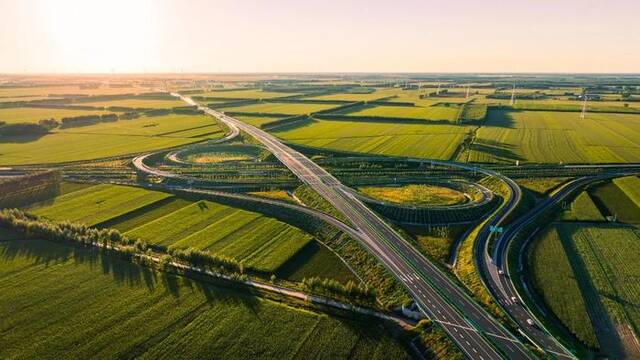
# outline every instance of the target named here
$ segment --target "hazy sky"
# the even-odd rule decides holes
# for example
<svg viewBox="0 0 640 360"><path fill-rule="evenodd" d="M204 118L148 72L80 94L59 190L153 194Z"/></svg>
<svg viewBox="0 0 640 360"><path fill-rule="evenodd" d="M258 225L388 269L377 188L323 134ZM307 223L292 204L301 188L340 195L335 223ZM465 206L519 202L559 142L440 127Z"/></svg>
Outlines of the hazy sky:
<svg viewBox="0 0 640 360"><path fill-rule="evenodd" d="M237 0L0 0L0 72L333 72L640 72L640 0L455 0L381 1Z"/></svg>

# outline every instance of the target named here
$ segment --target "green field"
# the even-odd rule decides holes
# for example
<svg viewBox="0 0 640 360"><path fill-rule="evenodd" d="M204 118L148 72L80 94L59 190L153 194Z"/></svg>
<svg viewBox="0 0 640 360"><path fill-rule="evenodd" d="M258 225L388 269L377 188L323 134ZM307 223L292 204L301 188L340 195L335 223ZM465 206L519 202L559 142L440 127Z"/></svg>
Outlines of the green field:
<svg viewBox="0 0 640 360"><path fill-rule="evenodd" d="M164 246L191 247L210 251L215 254L231 257L258 271L273 272L313 239L312 236L294 227L263 215L206 201L201 201L185 207L170 214L147 223L126 233L129 237Z"/></svg>
<svg viewBox="0 0 640 360"><path fill-rule="evenodd" d="M181 115L171 114L167 115L150 117L146 116L129 120L121 120L113 122L98 123L93 125L69 128L58 130L58 132L63 133L96 134L115 135L148 136L185 137L188 136L180 135L193 130L202 131L202 129L209 131L216 131L221 132L220 128L212 117L204 115Z"/></svg>
<svg viewBox="0 0 640 360"><path fill-rule="evenodd" d="M150 137L143 136L115 135L63 133L57 133L44 136L36 140L25 142L0 142L0 165L16 165L64 162L86 160L137 153L188 144L201 140L200 138Z"/></svg>
<svg viewBox="0 0 640 360"><path fill-rule="evenodd" d="M247 105L241 106L220 108L225 112L234 112L257 113L275 114L298 115L302 115L332 108L336 106L332 104L319 104L297 103L258 103L256 104Z"/></svg>
<svg viewBox="0 0 640 360"><path fill-rule="evenodd" d="M141 358L146 359L169 358L176 359L217 358L223 353L225 358L307 358L321 355L333 358L409 358L403 347L375 323L345 320L295 308L170 274L158 272L90 250L38 240L0 242L0 319L0 358L49 359L74 358Z"/></svg>
<svg viewBox="0 0 640 360"><path fill-rule="evenodd" d="M295 227L262 214L207 201L187 201L162 192L157 192L139 188L105 184L83 188L39 204L29 209L31 213L57 221L65 220L118 229L128 237L167 247L172 246L207 250L214 254L227 256L242 262L248 267L261 272L273 273L295 256L314 239L311 235ZM334 266L337 273L342 274L346 271L333 254L324 254L321 259L327 262L324 266ZM326 275L314 271L312 266L303 272L311 272L318 276ZM289 264L288 271L294 272L298 271ZM300 266L305 265L298 260L296 264Z"/></svg>
<svg viewBox="0 0 640 360"><path fill-rule="evenodd" d="M633 201L636 206L640 209L640 178L637 176L629 176L627 177L617 178L613 180L613 183L624 192L627 197Z"/></svg>
<svg viewBox="0 0 640 360"><path fill-rule="evenodd" d="M464 194L456 190L440 186L419 184L412 184L403 186L369 186L356 188L358 191L374 199L392 203L419 206L442 206L458 204L466 201Z"/></svg>
<svg viewBox="0 0 640 360"><path fill-rule="evenodd" d="M0 97L33 96L62 95L72 94L93 95L106 95L142 93L153 91L152 89L137 87L96 87L94 88L80 87L76 85L64 85L64 81L59 84L53 85L37 86L15 87L0 88Z"/></svg>
<svg viewBox="0 0 640 360"><path fill-rule="evenodd" d="M273 131L273 133L287 142L316 147L345 151L387 155L391 155L440 159L449 159L454 155L457 148L463 141L466 135L472 128L468 126L441 124L371 123L371 122L315 120L306 124L284 130Z"/></svg>
<svg viewBox="0 0 640 360"><path fill-rule="evenodd" d="M176 107L185 106L186 104L180 100L176 99L159 100L155 99L131 98L133 99L123 99L103 101L87 102L81 102L76 105L83 105L101 107L108 107L115 106L119 107L140 108L154 109L157 108L171 108Z"/></svg>
<svg viewBox="0 0 640 360"><path fill-rule="evenodd" d="M351 101L355 102L360 101L372 101L381 99L396 95L399 90L393 89L377 89L373 92L369 93L340 93L324 95L306 98L312 100L328 100Z"/></svg>
<svg viewBox="0 0 640 360"><path fill-rule="evenodd" d="M285 118L283 117L271 117L249 116L235 116L233 117L237 119L254 126L259 127L270 122L276 121Z"/></svg>
<svg viewBox="0 0 640 360"><path fill-rule="evenodd" d="M83 223L92 226L126 213L171 196L165 193L150 191L140 188L102 184L75 191L38 205L30 210L31 213L57 221L66 220Z"/></svg>
<svg viewBox="0 0 640 360"><path fill-rule="evenodd" d="M65 117L73 117L83 115L103 114L108 112L100 110L86 110L64 109L34 108L9 108L5 109L0 109L0 121L10 124L13 123L36 123L41 120L53 118L58 121Z"/></svg>
<svg viewBox="0 0 640 360"><path fill-rule="evenodd" d="M454 107L437 106L425 107L395 106L373 105L363 105L363 106L345 109L343 112L338 112L346 115L357 116L364 116L396 118L406 118L432 120L455 121L459 110L458 108Z"/></svg>
<svg viewBox="0 0 640 360"><path fill-rule="evenodd" d="M209 138L215 138L224 136L222 129L209 117L202 115L179 115L172 114L158 117L145 117L129 120L121 120L114 122L102 123L86 126L55 130L51 133L38 138L23 138L17 137L0 140L0 165L7 165L52 163L95 159L105 157L124 155L182 145L199 141Z"/></svg>
<svg viewBox="0 0 640 360"><path fill-rule="evenodd" d="M592 200L588 192L585 191L579 194L560 215L560 219L567 221L604 221L604 218L597 207Z"/></svg>
<svg viewBox="0 0 640 360"><path fill-rule="evenodd" d="M601 211L606 216L613 216L618 222L635 223L640 224L640 208L628 195L626 191L622 190L616 183L609 181L590 188L589 192L592 198Z"/></svg>
<svg viewBox="0 0 640 360"><path fill-rule="evenodd" d="M514 111L492 110L488 112L486 123L477 131L477 135L472 145L468 160L476 162L491 162L512 163L518 160L522 162L553 163L597 163L620 162L640 162L640 115L614 114L591 114L587 119L581 120L576 112Z"/></svg>
<svg viewBox="0 0 640 360"><path fill-rule="evenodd" d="M277 269L276 275L280 278L284 278L295 281L301 281L305 278L310 278L316 276L320 276L334 279L346 283L351 280L357 283L359 282L358 278L345 266L336 266L340 260L329 250L323 245L315 241L307 243L298 253Z"/></svg>
<svg viewBox="0 0 640 360"><path fill-rule="evenodd" d="M561 223L554 225L545 232L535 246L533 254L533 271L536 287L548 305L569 330L587 345L593 348L599 347L605 352L613 355L622 352L635 351L633 333L638 331L640 324L640 310L637 306L640 301L640 283L636 280L640 274L640 268L635 261L640 254L637 244L640 239L640 229L631 227Z"/></svg>
<svg viewBox="0 0 640 360"><path fill-rule="evenodd" d="M234 99L270 99L282 97L286 97L300 94L296 93L290 93L272 92L253 89L246 90L240 90L218 91L214 91L206 92L196 95L207 97L227 98Z"/></svg>

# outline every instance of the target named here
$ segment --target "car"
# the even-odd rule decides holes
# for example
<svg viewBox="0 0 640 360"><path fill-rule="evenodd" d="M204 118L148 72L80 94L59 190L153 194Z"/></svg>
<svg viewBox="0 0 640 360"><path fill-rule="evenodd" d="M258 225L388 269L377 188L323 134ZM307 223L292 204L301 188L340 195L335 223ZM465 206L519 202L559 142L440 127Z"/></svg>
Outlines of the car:
<svg viewBox="0 0 640 360"><path fill-rule="evenodd" d="M512 296L511 299L513 303L517 303L518 301L518 299L514 296Z"/></svg>
<svg viewBox="0 0 640 360"><path fill-rule="evenodd" d="M499 269L498 272L499 275L504 275L504 271L501 269Z"/></svg>
<svg viewBox="0 0 640 360"><path fill-rule="evenodd" d="M529 317L526 321L528 325L533 326L535 325L535 322L531 319Z"/></svg>

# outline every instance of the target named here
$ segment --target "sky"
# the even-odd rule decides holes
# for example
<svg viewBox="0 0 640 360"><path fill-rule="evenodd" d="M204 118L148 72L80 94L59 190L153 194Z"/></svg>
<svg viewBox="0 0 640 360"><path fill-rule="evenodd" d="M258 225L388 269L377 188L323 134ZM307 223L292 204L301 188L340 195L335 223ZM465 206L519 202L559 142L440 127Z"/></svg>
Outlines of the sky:
<svg viewBox="0 0 640 360"><path fill-rule="evenodd" d="M199 72L541 72L640 73L640 0L458 0L454 1L410 0L321 0L0 0L0 73L82 73Z"/></svg>

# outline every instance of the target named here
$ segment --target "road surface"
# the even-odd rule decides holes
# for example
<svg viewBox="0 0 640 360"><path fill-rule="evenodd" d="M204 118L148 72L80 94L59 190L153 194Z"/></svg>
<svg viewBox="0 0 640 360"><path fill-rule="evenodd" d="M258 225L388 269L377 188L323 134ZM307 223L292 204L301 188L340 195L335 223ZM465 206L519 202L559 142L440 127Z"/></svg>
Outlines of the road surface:
<svg viewBox="0 0 640 360"><path fill-rule="evenodd" d="M408 243L384 221L352 194L335 178L322 168L300 153L285 145L268 133L217 111L198 105L189 97L173 94L189 104L198 106L202 110L230 126L234 126L256 138L299 178L316 191L346 217L357 231L356 239L371 253L405 286L416 302L421 311L434 321L438 322L467 357L474 359L498 359L504 356L510 359L528 359L533 358L524 345L505 329L438 268L431 263Z"/></svg>

